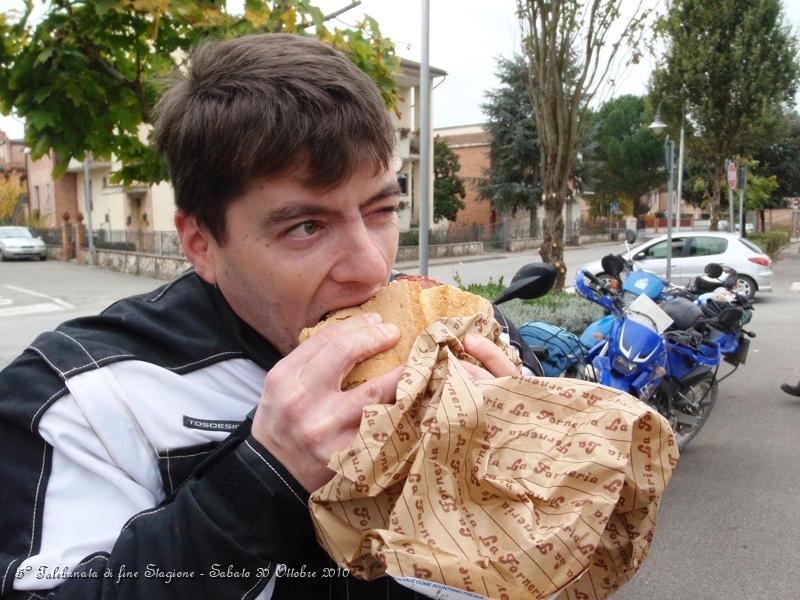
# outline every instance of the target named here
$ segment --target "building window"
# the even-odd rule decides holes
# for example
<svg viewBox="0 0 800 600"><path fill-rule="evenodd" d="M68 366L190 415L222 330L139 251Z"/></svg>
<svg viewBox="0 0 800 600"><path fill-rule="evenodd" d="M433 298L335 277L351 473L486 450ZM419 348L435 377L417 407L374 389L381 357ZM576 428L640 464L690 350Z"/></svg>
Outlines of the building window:
<svg viewBox="0 0 800 600"><path fill-rule="evenodd" d="M397 175L397 178L400 190L400 196L408 196L408 176L405 172Z"/></svg>
<svg viewBox="0 0 800 600"><path fill-rule="evenodd" d="M114 183L110 181L111 177L111 173L107 176L102 177L102 187L105 188L111 188L118 189L122 187L120 183Z"/></svg>
<svg viewBox="0 0 800 600"><path fill-rule="evenodd" d="M37 209L41 207L40 200L40 189L38 185L34 187L34 203L32 208L36 208Z"/></svg>
<svg viewBox="0 0 800 600"><path fill-rule="evenodd" d="M52 210L52 204L53 204L51 192L51 187L49 181L46 185L46 211L49 212Z"/></svg>

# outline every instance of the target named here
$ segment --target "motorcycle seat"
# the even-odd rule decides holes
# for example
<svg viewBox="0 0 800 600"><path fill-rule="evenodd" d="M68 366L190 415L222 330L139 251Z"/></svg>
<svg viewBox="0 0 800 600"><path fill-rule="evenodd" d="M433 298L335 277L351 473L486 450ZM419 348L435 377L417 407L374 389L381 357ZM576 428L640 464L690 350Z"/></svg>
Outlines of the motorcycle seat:
<svg viewBox="0 0 800 600"><path fill-rule="evenodd" d="M703 311L695 304L686 298L678 297L667 301L661 307L673 321L671 328L679 330L687 330L695 326L703 317Z"/></svg>

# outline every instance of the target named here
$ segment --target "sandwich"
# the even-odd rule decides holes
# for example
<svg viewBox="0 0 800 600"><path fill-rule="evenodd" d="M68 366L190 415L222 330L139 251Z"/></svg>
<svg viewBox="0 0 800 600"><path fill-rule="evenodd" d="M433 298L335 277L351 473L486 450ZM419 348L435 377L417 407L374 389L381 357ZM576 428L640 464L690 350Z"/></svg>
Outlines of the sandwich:
<svg viewBox="0 0 800 600"><path fill-rule="evenodd" d="M364 313L377 312L381 314L385 323L394 323L400 330L400 339L394 347L357 364L343 382L343 389L349 389L389 371L397 366L405 364L415 341L427 326L440 318L481 315L490 321L495 313L492 304L484 298L452 286L439 284L427 277L407 276L395 280L362 305L338 310L314 327L304 329L298 338L301 343L317 332L333 323Z"/></svg>

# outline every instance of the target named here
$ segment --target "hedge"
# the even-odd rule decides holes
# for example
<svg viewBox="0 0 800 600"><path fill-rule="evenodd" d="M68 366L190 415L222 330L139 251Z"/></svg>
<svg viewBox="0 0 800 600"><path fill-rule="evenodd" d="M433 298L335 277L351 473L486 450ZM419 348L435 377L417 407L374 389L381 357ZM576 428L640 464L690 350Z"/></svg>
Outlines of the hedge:
<svg viewBox="0 0 800 600"><path fill-rule="evenodd" d="M747 239L760 247L765 253L769 255L772 260L776 260L781 250L790 243L789 231L775 230L761 233L747 233Z"/></svg>

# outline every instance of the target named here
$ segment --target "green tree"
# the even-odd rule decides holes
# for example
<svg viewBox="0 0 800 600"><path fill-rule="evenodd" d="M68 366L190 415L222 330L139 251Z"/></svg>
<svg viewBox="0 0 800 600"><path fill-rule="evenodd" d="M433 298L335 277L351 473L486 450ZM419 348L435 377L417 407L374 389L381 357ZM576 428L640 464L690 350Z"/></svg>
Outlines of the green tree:
<svg viewBox="0 0 800 600"><path fill-rule="evenodd" d="M685 102L689 125L695 130L688 140L689 153L703 163L703 177L707 183L712 229L716 229L719 218L725 158L749 156L775 133L777 121L794 98L798 82L797 40L784 21L780 0L721 0L711 3L704 0L674 0L668 13L657 26L667 41L667 49L660 68L654 72L651 92L656 101L675 92L680 101L664 103L665 113L671 113L670 122L677 122L681 101Z"/></svg>
<svg viewBox="0 0 800 600"><path fill-rule="evenodd" d="M455 222L458 211L465 207L463 200L466 195L463 181L458 175L460 168L458 156L452 150L444 139L436 136L434 140L434 221L445 219Z"/></svg>
<svg viewBox="0 0 800 600"><path fill-rule="evenodd" d="M775 208L782 205L781 201L777 207L774 202L774 195L779 186L778 177L773 174L764 174L768 172L761 166L757 160L748 160L740 159L737 163L740 167L746 166L745 211L756 211L759 216L761 230L765 230L765 211L770 208ZM738 207L738 192L735 192L735 197Z"/></svg>
<svg viewBox="0 0 800 600"><path fill-rule="evenodd" d="M773 175L777 178L777 184L764 208L779 208L783 206L786 198L800 196L800 143L800 116L795 110L785 115L781 124L779 136L755 151L755 158L759 164L760 171Z"/></svg>
<svg viewBox="0 0 800 600"><path fill-rule="evenodd" d="M120 174L121 180L155 182L166 179L166 168L145 139L140 125L151 123L161 80L182 66L192 47L204 39L234 37L256 32L283 32L315 36L344 51L382 90L387 106L394 106L396 99L391 70L396 63L392 41L382 37L377 23L368 17L353 29L329 29L326 23L332 15L326 16L308 0L245 0L244 15L229 14L226 0L52 0L42 20L34 26L27 23L32 0L26 0L27 13L0 15L0 111L7 114L13 108L26 119L25 140L35 160L53 149L56 157L55 175L63 174L71 157L83 160L86 150L98 157L116 156L125 166Z"/></svg>
<svg viewBox="0 0 800 600"><path fill-rule="evenodd" d="M527 72L521 58L510 59L498 58L498 69L496 73L501 85L486 94L487 100L481 107L487 118L486 129L490 135L490 165L486 172L486 178L479 185L479 198L491 201L493 211L499 214L514 214L519 210L527 210L530 214L530 236L535 237L538 233L536 229L538 221L537 210L541 193L538 175L539 157L534 115L526 84Z"/></svg>
<svg viewBox="0 0 800 600"><path fill-rule="evenodd" d="M543 240L538 251L544 261L553 264L559 273L554 289L563 289L566 270L563 254L564 244L564 220L562 214L585 126L584 120L588 107L609 71L619 64L620 51L640 34L649 11L638 8L621 18L621 0L517 0L518 15L522 31L522 51L527 69L527 86L534 112L539 146L540 174L545 215L543 221Z"/></svg>
<svg viewBox="0 0 800 600"><path fill-rule="evenodd" d="M593 163L592 176L596 202L604 204L613 197L621 206L629 207L633 215L637 218L649 208L640 202L640 198L649 190L658 185L664 180L663 166L664 160L663 143L648 129L644 98L632 95L625 95L606 102L598 112L593 133ZM607 208L602 214L608 214Z"/></svg>

